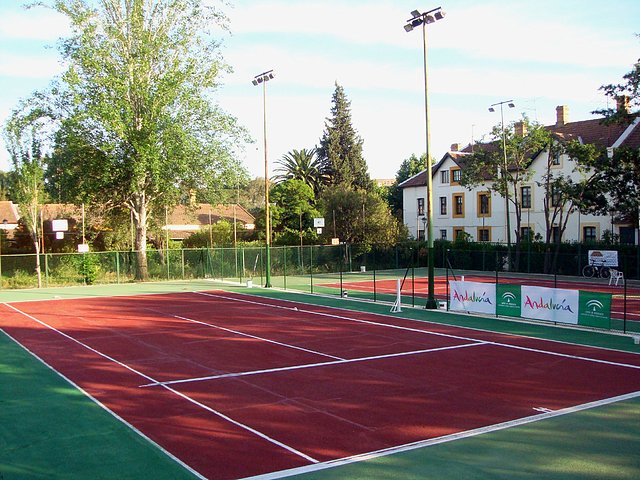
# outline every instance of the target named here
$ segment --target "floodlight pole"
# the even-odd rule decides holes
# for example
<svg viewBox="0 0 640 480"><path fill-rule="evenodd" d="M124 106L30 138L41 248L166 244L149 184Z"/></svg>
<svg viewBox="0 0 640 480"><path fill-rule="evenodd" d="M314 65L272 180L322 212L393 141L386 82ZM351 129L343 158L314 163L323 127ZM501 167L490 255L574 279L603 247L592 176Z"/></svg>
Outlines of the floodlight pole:
<svg viewBox="0 0 640 480"><path fill-rule="evenodd" d="M265 191L265 232L266 238L265 273L265 288L271 288L271 254L270 250L271 244L271 227L270 216L269 193L268 157L267 140L267 119L266 96L266 82L274 78L273 69L255 76L252 84L256 86L263 83L263 126L264 148Z"/></svg>
<svg viewBox="0 0 640 480"><path fill-rule="evenodd" d="M445 13L438 7L421 14L417 9L411 12L412 17L405 26L405 31L409 32L418 25L422 25L423 41L424 90L425 106L426 167L427 185L426 189L427 211L426 219L427 221L426 229L428 260L428 295L425 307L427 309L437 309L437 303L435 299L434 284L434 263L435 259L434 250L433 227L433 203L432 164L430 152L430 134L429 113L428 90L428 59L427 55L428 49L426 28L427 24L432 23L443 18Z"/></svg>
<svg viewBox="0 0 640 480"><path fill-rule="evenodd" d="M508 104L510 108L514 108L513 100L507 100L490 105L489 111L493 112L494 111L492 107L496 106L500 106L503 154L502 177L505 183L505 199L506 221L507 253L507 265L509 270L511 266L511 238L510 215L510 207L509 203L510 201L509 186L507 177L508 173L508 163L506 149L506 136L504 124L503 104Z"/></svg>

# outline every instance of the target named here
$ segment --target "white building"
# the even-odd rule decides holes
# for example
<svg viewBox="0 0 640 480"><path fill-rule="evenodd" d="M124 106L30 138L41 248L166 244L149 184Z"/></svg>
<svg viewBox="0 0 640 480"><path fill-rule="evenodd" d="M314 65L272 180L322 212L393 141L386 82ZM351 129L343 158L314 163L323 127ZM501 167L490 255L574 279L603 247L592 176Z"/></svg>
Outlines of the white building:
<svg viewBox="0 0 640 480"><path fill-rule="evenodd" d="M452 240L464 232L474 241L507 242L506 200L482 185L469 190L459 184L461 172L465 164L465 158L472 152L472 145L461 150L455 145L432 169L433 199L433 238ZM602 125L600 119L572 122L568 122L568 106L558 106L556 124L548 127L556 136L566 139L576 139L585 144L594 144L611 149L625 146L640 148L640 117L629 125ZM527 167L532 178L517 186L522 208L520 232L524 237L530 232L535 236L539 234L544 239L546 232L546 224L544 210L544 189L538 185L547 169L549 151L542 151L532 157ZM605 230L618 235L622 243L636 244L636 225L631 224L631 219L616 221L612 215L586 215L575 212L565 212L569 217L562 241L589 241L602 239ZM398 185L403 189L403 220L413 238L424 239L427 218L426 203L426 169ZM551 162L551 169L577 180L579 174L573 171L573 162L564 154ZM511 229L511 241L515 239L516 218L513 204L509 205L509 221ZM560 234L557 222L553 226L554 235ZM523 128L521 123L515 128Z"/></svg>

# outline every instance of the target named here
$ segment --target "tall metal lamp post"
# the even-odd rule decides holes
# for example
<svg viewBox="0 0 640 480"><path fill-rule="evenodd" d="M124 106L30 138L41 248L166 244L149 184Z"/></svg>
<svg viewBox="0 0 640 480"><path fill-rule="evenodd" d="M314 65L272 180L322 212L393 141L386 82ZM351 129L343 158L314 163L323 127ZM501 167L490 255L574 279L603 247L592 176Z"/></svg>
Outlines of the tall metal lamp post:
<svg viewBox="0 0 640 480"><path fill-rule="evenodd" d="M266 83L270 80L274 78L273 70L269 70L254 77L252 81L254 86L263 85L263 123L264 145L264 158L265 180L265 217L266 243L265 288L271 288L271 254L270 250L271 240L271 229L269 197L268 153L267 146L267 121L266 98Z"/></svg>
<svg viewBox="0 0 640 480"><path fill-rule="evenodd" d="M405 32L410 32L415 28L422 25L423 41L424 83L426 134L426 159L427 181L427 229L426 233L428 249L428 296L425 308L429 309L433 309L437 308L434 292L434 261L433 230L433 210L432 165L430 151L430 138L429 115L428 92L427 41L426 26L431 23L444 18L445 12L441 10L441 6L421 14L417 9L411 12L411 17L404 26Z"/></svg>
<svg viewBox="0 0 640 480"><path fill-rule="evenodd" d="M516 107L512 100L507 100L490 105L488 110L491 112L496 112L494 107L498 106L500 107L503 154L502 177L506 179L508 172L508 165L506 149L506 137L504 123L504 118L503 107L506 103L510 109ZM510 210L509 201L510 203L509 186L507 180L505 180L505 196L507 247L507 263L509 270L511 265L511 238L510 215Z"/></svg>

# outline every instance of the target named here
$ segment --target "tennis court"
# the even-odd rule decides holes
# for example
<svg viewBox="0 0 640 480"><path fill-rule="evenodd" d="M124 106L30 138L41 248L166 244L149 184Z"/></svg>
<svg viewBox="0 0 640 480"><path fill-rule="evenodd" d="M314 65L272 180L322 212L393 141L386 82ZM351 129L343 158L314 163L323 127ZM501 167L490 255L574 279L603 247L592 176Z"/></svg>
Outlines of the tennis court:
<svg viewBox="0 0 640 480"><path fill-rule="evenodd" d="M272 478L321 471L360 460L387 456L600 407L640 396L640 354L506 334L252 295L237 291L211 290L128 296L13 302L0 305L1 330L97 401L120 420L157 446L197 478Z"/></svg>

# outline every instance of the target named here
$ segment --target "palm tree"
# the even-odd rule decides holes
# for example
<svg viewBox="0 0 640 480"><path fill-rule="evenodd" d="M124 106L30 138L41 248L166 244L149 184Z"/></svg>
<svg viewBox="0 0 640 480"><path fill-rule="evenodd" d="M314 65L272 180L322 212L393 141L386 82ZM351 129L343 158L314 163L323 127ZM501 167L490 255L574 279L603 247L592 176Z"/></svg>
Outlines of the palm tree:
<svg viewBox="0 0 640 480"><path fill-rule="evenodd" d="M281 159L276 162L279 166L275 171L281 173L275 177L275 181L282 181L292 179L297 179L302 181L309 185L314 191L317 194L326 182L327 176L325 171L317 156L316 148L309 150L303 148L299 151L295 149L283 155Z"/></svg>

